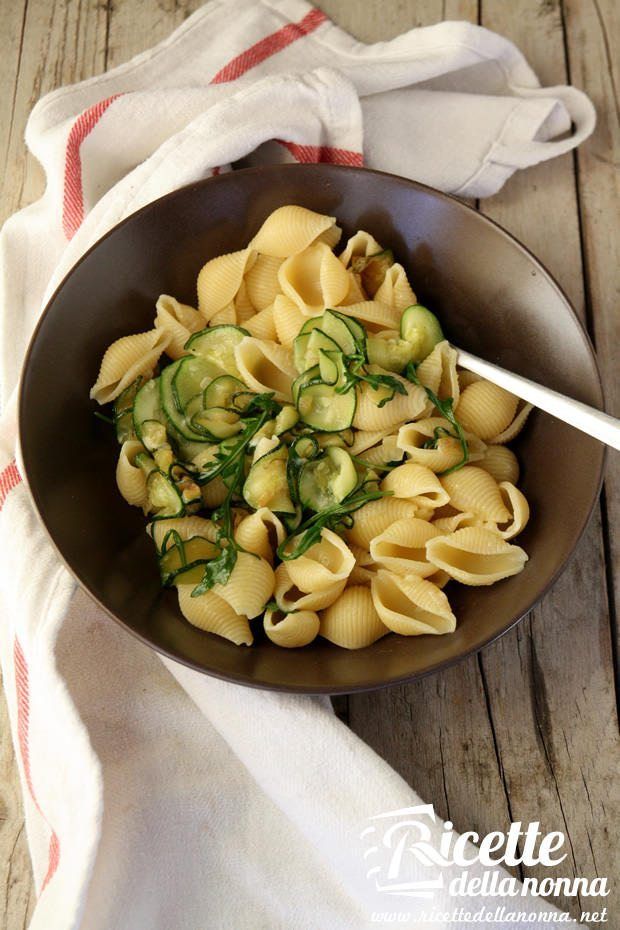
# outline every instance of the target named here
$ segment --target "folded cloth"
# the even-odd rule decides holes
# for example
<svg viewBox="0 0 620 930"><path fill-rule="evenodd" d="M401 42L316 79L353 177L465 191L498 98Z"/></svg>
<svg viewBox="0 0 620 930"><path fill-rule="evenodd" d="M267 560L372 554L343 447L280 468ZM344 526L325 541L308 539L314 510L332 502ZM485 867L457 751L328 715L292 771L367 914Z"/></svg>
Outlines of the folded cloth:
<svg viewBox="0 0 620 930"><path fill-rule="evenodd" d="M50 94L37 104L27 125L26 142L45 170L48 185L42 199L7 221L0 238L0 320L3 416L0 438L0 542L4 556L0 574L0 656L23 792L27 831L38 897L31 926L37 930L157 930L363 928L381 924L381 914L399 912L399 925L420 926L432 904L441 912L473 900L449 894L449 882L460 870L431 856L411 856L407 881L417 894L399 899L386 892L379 854L391 849L372 817L387 812L425 821L425 842L435 849L448 830L398 775L336 719L327 699L258 692L208 678L156 655L110 622L73 582L39 524L16 463L15 390L26 345L47 298L76 260L108 229L141 206L183 184L227 169L239 159L335 162L376 167L410 176L451 192L480 197L497 191L514 170L570 150L592 131L595 116L589 100L572 87L543 89L515 46L487 30L464 23L441 23L369 47L355 41L302 0L211 0L166 41L112 72ZM511 909L532 915L554 909L540 899L485 896L474 898L476 906L519 902ZM390 857L392 892L398 871ZM483 874L481 865L472 865L469 877Z"/></svg>

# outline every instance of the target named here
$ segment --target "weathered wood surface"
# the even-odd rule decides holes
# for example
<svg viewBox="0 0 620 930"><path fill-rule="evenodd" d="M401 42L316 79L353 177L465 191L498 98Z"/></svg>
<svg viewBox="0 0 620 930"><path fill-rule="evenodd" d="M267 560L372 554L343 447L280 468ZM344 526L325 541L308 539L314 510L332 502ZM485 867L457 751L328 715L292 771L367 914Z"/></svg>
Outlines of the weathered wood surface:
<svg viewBox="0 0 620 930"><path fill-rule="evenodd" d="M561 874L618 878L618 745L614 664L616 628L613 604L620 602L620 536L614 532L620 516L620 466L616 458L609 463L602 515L598 510L573 561L555 588L525 622L492 646L457 667L412 685L338 701L338 712L428 800L459 829L505 829L509 820L540 821L542 831L561 829L569 836L570 861ZM521 47L545 85L572 81L587 91L597 106L599 122L594 136L577 153L516 175L499 195L483 203L482 210L510 230L538 254L562 284L591 331L601 361L609 410L620 416L620 388L616 374L620 319L616 311L620 241L618 231L620 142L619 87L620 7L612 0L380 0L322 0L317 4L342 26L364 41L385 40L407 29L449 19L467 19L504 34ZM32 104L49 89L101 72L160 40L201 4L196 0L114 0L2 0L0 40L0 151L5 155L0 220L40 194L41 170L23 148L23 129ZM0 877L3 888L0 928L11 930L26 926L34 900L14 756L3 701L0 723ZM614 887L606 903L617 921L618 900ZM558 901L578 915L581 902Z"/></svg>

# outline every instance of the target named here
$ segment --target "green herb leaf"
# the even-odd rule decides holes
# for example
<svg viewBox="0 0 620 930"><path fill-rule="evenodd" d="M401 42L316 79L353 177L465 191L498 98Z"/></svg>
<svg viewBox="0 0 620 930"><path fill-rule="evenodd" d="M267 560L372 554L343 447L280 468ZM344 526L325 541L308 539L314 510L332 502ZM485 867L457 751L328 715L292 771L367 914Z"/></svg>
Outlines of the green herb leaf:
<svg viewBox="0 0 620 930"><path fill-rule="evenodd" d="M228 581L236 563L237 559L237 548L234 544L221 548L220 554L206 564L203 576L200 582L191 592L191 597L197 597L205 593L217 584L225 585Z"/></svg>

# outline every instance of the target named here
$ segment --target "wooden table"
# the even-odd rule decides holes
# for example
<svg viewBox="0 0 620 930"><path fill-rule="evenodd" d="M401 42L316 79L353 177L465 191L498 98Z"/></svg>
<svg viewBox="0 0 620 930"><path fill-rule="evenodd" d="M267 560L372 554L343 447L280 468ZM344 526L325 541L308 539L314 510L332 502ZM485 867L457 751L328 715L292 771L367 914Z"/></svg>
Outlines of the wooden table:
<svg viewBox="0 0 620 930"><path fill-rule="evenodd" d="M617 712L614 670L617 654L614 606L620 600L620 534L614 532L620 516L620 457L611 454L604 495L578 551L560 581L530 617L496 643L456 667L412 685L339 700L336 707L348 724L461 830L505 830L510 821L540 821L542 831L561 830L567 834L569 857L562 874L619 877L617 831L619 821ZM620 416L620 387L616 375L620 343L620 316L618 312L620 124L618 90L620 83L620 6L613 0L323 0L317 4L346 29L365 42L387 39L407 29L449 19L466 19L506 35L521 48L546 86L571 81L590 95L598 110L596 134L576 153L518 174L480 209L516 235L539 256L564 287L595 341L605 382L609 410ZM26 154L22 136L29 111L40 96L60 85L81 80L119 64L165 37L201 4L195 0L2 0L0 75L0 146L5 158L1 219L39 196L43 182L38 165ZM26 926L34 900L14 756L3 705L0 750L0 884L4 889L1 927L12 930ZM608 926L618 926L618 899L614 889L606 902L612 915ZM558 900L576 916L589 900Z"/></svg>

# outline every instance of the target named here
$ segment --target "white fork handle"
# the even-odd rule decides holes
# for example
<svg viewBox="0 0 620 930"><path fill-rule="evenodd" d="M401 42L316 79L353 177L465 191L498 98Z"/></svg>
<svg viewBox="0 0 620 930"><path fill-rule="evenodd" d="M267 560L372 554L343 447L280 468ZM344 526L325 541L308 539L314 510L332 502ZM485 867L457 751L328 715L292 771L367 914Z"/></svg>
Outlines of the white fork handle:
<svg viewBox="0 0 620 930"><path fill-rule="evenodd" d="M578 401L561 394L526 378L508 371L456 347L458 355L457 363L462 367L488 380L561 420L615 449L620 450L620 420Z"/></svg>

